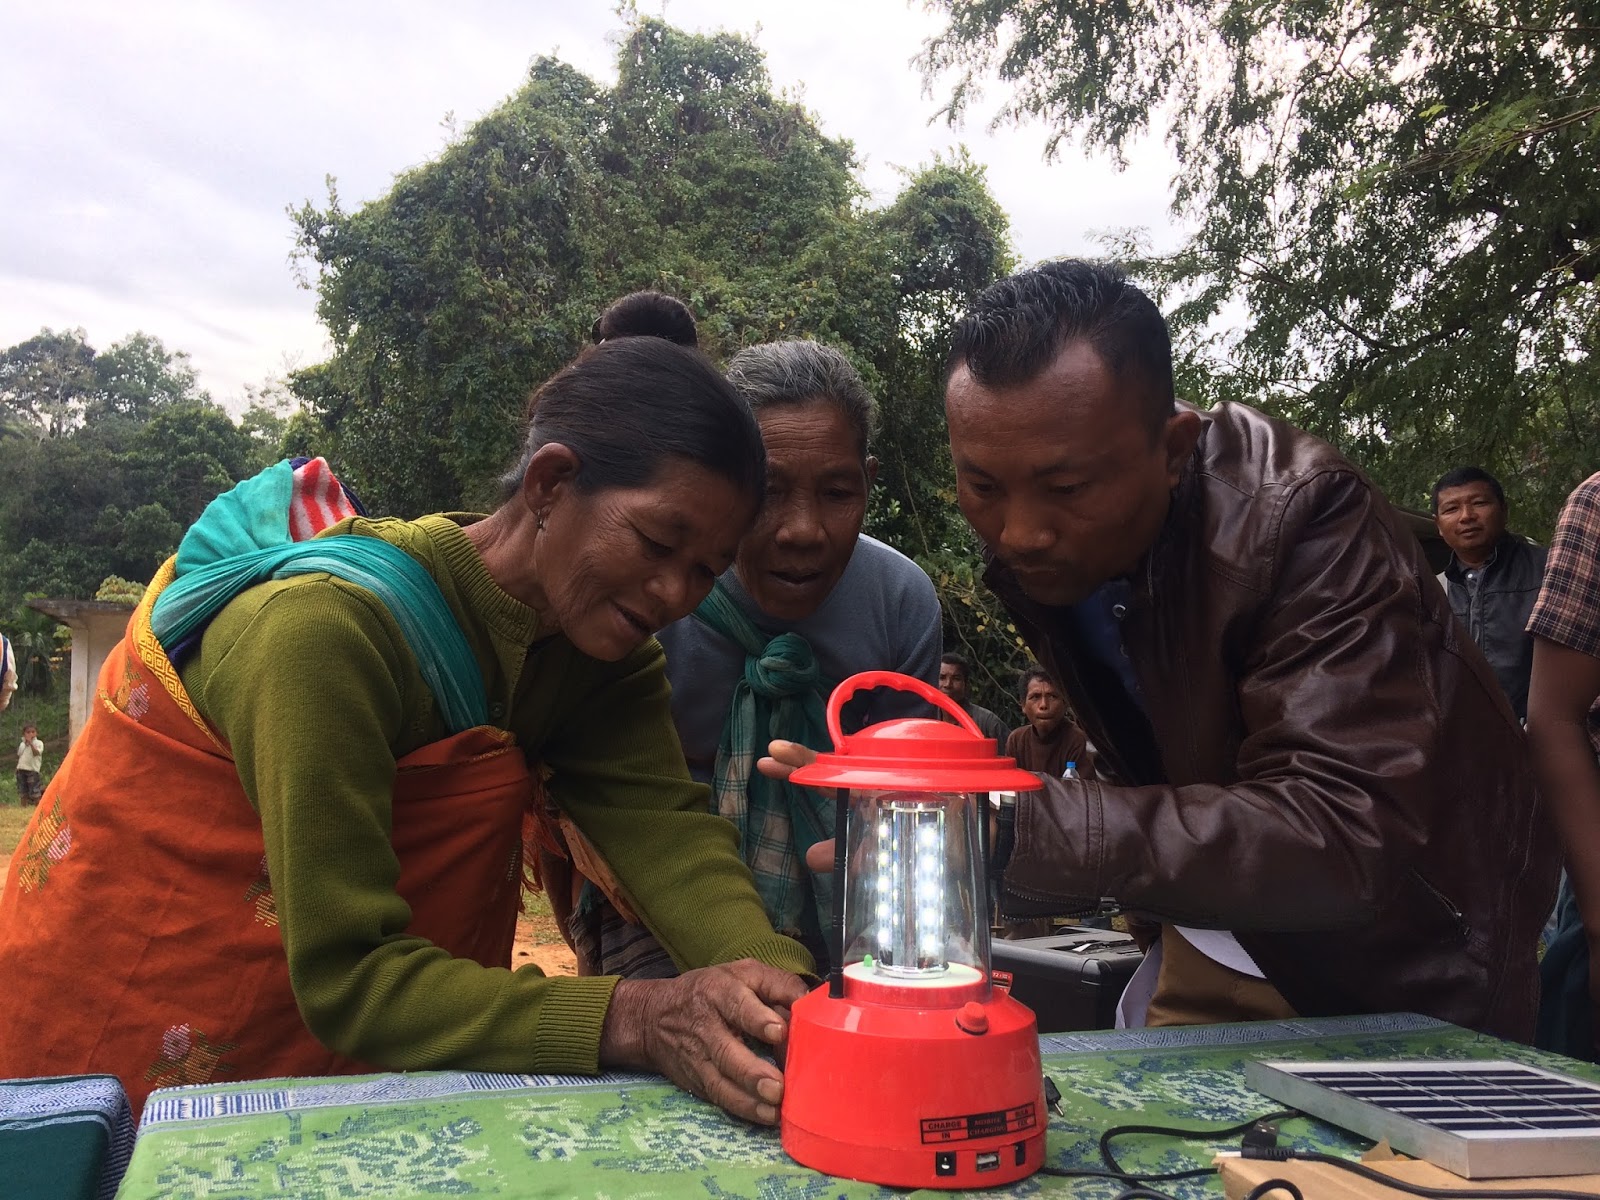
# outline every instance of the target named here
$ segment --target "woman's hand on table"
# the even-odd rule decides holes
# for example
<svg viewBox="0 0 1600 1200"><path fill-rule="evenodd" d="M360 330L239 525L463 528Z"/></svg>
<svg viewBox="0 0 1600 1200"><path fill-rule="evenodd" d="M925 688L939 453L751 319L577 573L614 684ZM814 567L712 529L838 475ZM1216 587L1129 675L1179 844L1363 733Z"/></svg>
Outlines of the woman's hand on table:
<svg viewBox="0 0 1600 1200"><path fill-rule="evenodd" d="M620 980L613 994L602 1034L600 1053L602 1064L656 1070L679 1086L745 1120L770 1125L777 1123L783 1085L780 1068L754 1054L744 1039L751 1038L781 1050L787 1036L789 1007L810 989L798 975L750 959L685 972L673 980Z"/></svg>

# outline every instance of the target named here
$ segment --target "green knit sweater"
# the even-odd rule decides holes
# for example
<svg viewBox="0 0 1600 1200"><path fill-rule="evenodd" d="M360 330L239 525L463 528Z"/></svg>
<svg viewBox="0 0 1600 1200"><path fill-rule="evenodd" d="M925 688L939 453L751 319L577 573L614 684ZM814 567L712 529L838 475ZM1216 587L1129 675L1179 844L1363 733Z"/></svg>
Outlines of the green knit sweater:
<svg viewBox="0 0 1600 1200"><path fill-rule="evenodd" d="M211 624L181 679L191 698L229 744L246 794L262 819L269 870L295 995L311 1033L335 1051L392 1069L454 1068L522 1072L593 1072L615 978L547 978L534 967L485 968L406 934L410 909L394 890L400 869L389 840L391 789L397 759L448 734L394 618L370 592L324 574L256 586L231 602ZM415 556L435 578L479 662L493 724L511 731L530 760L550 768L549 792L608 860L630 903L682 969L749 957L801 974L815 970L807 953L770 927L728 822L709 814L706 788L690 781L672 723L663 654L653 639L617 664L589 659L558 633L541 632L537 614L496 585L460 526L476 518L433 516L415 522L351 520L333 530L380 537Z"/></svg>

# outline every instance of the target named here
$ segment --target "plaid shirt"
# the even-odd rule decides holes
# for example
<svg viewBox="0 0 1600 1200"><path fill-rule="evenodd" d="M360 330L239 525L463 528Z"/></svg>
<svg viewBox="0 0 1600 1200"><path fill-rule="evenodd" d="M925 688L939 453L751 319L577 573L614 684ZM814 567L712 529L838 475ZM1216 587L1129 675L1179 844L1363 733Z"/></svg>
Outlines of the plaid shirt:
<svg viewBox="0 0 1600 1200"><path fill-rule="evenodd" d="M1600 472L1580 484L1570 495L1562 511L1548 555L1543 585L1528 622L1527 632L1594 657L1600 657ZM1600 753L1600 697L1588 716L1591 740Z"/></svg>

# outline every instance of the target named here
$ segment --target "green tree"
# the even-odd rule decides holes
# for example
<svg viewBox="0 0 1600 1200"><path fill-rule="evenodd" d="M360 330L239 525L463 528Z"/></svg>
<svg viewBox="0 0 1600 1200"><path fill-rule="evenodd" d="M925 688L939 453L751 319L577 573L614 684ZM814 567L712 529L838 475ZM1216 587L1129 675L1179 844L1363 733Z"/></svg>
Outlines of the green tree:
<svg viewBox="0 0 1600 1200"><path fill-rule="evenodd" d="M1000 713L1011 712L1011 676L1026 662L1026 650L992 595L980 586L981 562L977 540L958 511L943 405L944 380L950 330L977 292L1013 268L1007 218L986 187L983 170L963 152L908 176L905 188L887 209L870 217L868 223L885 246L895 290L889 309L893 327L871 345L882 413L878 450L881 474L868 524L871 532L913 556L936 583L945 615L944 644L967 655L975 668L972 683L980 703Z"/></svg>
<svg viewBox="0 0 1600 1200"><path fill-rule="evenodd" d="M882 480L869 513L869 529L917 558L937 580L972 577L977 551L954 506L942 405L945 338L954 313L1011 265L1006 218L987 190L981 169L962 154L910 174L900 195L884 210L869 207L850 142L827 136L802 106L774 91L759 48L735 34L691 35L649 18L627 27L619 45L617 83L608 89L554 59L538 59L518 93L456 138L437 159L401 177L388 195L353 212L344 209L331 182L327 204L293 210L301 255L315 271L320 313L336 350L332 359L290 377L303 411L291 422L294 437L329 454L374 510L404 514L493 502L496 475L514 458L526 395L582 347L599 310L628 291L652 286L684 298L699 318L702 344L720 358L754 342L809 336L844 348L883 403ZM971 605L951 597L947 638L1008 662L1014 649Z"/></svg>
<svg viewBox="0 0 1600 1200"><path fill-rule="evenodd" d="M82 329L58 332L47 329L0 354L0 435L36 439L63 435L78 423L83 411L96 392L94 352L87 344Z"/></svg>
<svg viewBox="0 0 1600 1200"><path fill-rule="evenodd" d="M0 373L9 407L26 425L28 436L0 439L0 581L0 612L10 611L28 594L90 598L108 574L146 581L213 497L264 465L261 439L237 425L201 391L184 354L168 352L158 339L138 333L97 355L77 331L59 334L48 331L0 354Z"/></svg>
<svg viewBox="0 0 1600 1200"><path fill-rule="evenodd" d="M93 357L95 393L85 406L84 419L90 421L114 416L146 421L163 408L176 404L207 404L211 398L200 386L187 352L168 351L160 340L141 332L137 332Z"/></svg>
<svg viewBox="0 0 1600 1200"><path fill-rule="evenodd" d="M208 404L209 396L201 389L186 352L168 351L159 339L138 331L99 354L87 343L83 330L59 331L44 329L40 334L0 353L0 429L40 439L63 436L87 423L113 419L148 420L163 407L178 404Z"/></svg>
<svg viewBox="0 0 1600 1200"><path fill-rule="evenodd" d="M1172 187L1173 210L1194 232L1175 255L1150 257L1134 235L1111 243L1163 296L1174 326L1183 382L1202 402L1236 396L1271 408L1341 444L1399 500L1417 505L1442 470L1474 460L1502 475L1528 532L1544 532L1564 493L1600 460L1595 279L1600 271L1600 9L1559 0L1443 0L1386 4L1300 0L1268 5L1239 0L1024 4L1015 0L931 0L950 20L923 56L928 71L958 70L949 113L965 111L981 73L994 70L1010 89L1005 116L1044 121L1052 153L1066 137L1119 156L1138 136L1164 123L1179 166Z"/></svg>

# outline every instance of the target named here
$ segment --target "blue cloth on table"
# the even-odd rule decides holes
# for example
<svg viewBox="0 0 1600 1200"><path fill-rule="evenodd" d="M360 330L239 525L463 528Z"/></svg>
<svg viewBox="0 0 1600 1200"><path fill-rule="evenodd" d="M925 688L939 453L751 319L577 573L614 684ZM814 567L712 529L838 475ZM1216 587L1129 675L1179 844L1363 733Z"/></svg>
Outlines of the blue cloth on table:
<svg viewBox="0 0 1600 1200"><path fill-rule="evenodd" d="M134 1144L134 1122L124 1091L116 1078L109 1076L76 1076L0 1081L0 1194L7 1200L112 1200L128 1164Z"/></svg>

